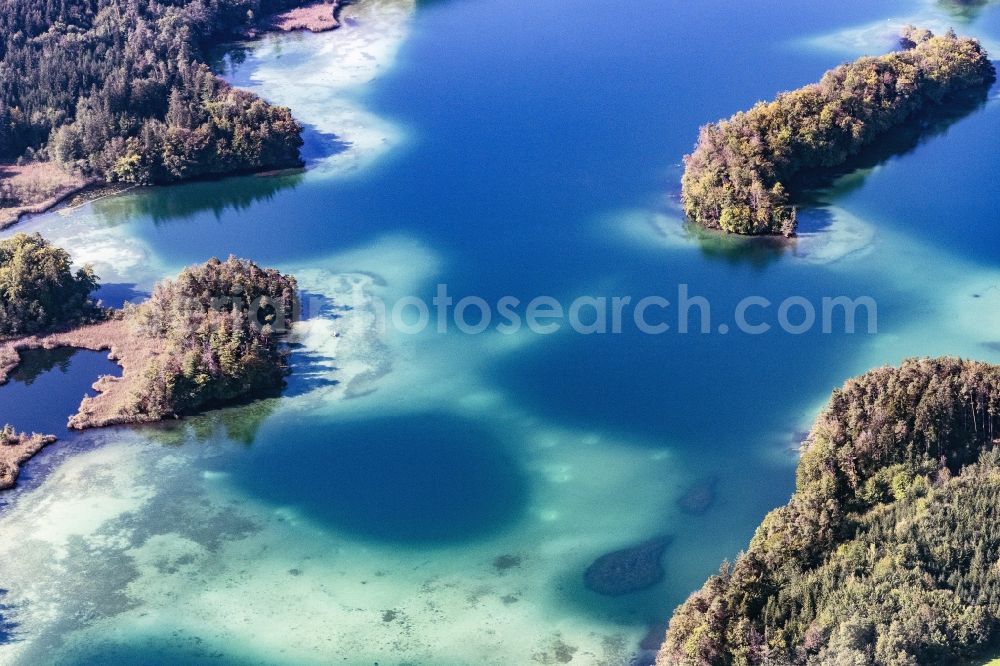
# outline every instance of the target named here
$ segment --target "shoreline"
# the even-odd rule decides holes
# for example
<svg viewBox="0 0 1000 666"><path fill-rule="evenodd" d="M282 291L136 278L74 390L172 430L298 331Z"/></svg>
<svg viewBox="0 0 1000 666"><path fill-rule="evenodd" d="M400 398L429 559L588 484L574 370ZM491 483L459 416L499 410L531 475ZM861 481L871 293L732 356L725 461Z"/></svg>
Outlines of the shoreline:
<svg viewBox="0 0 1000 666"><path fill-rule="evenodd" d="M6 229L19 223L26 217L45 213L54 209L74 196L83 194L89 189L99 184L99 181L89 181L81 185L72 188L64 192L38 202L23 205L12 209L2 217L0 217L0 230Z"/></svg>
<svg viewBox="0 0 1000 666"><path fill-rule="evenodd" d="M0 230L6 229L17 224L28 216L47 212L75 196L80 195L100 183L99 179L69 172L49 161L32 161L24 164L0 164L0 201L15 202L8 206L0 207ZM6 190L6 200L2 191Z"/></svg>
<svg viewBox="0 0 1000 666"><path fill-rule="evenodd" d="M309 156L309 171L313 178L350 178L375 165L407 142L409 132L394 119L377 115L364 100L365 92L373 82L394 66L401 46L409 32L408 26L415 9L414 0L366 0L354 3L342 3L341 29L317 35L303 31L290 38L287 33L273 33L248 45L253 53L253 66L226 73L226 79L234 85L251 91L270 102L291 108L296 119L319 135L334 137L341 148Z"/></svg>
<svg viewBox="0 0 1000 666"><path fill-rule="evenodd" d="M0 436L0 491L8 490L14 488L23 464L40 452L43 448L57 441L56 437L51 435L3 432Z"/></svg>
<svg viewBox="0 0 1000 666"><path fill-rule="evenodd" d="M120 377L105 375L98 377L92 386L98 395L84 397L76 413L69 416L68 427L75 430L131 423L149 423L155 420L126 412L129 390L141 375L143 367L160 355L157 351L143 349L142 340L129 330L127 323L121 319L111 319L97 323L87 324L65 330L10 339L0 342L0 386L7 383L10 374L21 362L20 352L24 350L69 347L94 351L109 351L108 357L123 369Z"/></svg>
<svg viewBox="0 0 1000 666"><path fill-rule="evenodd" d="M95 177L87 177L64 170L51 161L45 160L34 164L58 170L66 180L66 185L54 194L41 200L7 208L0 208L0 231L8 229L31 217L51 212L70 201L78 199L72 207L144 186L139 183L120 183L108 182ZM280 34L306 30L313 33L327 32L341 27L339 16L346 3L339 0L319 0L267 16L237 34L237 39L258 40L269 34ZM259 170L241 171L208 175L204 177L185 179L173 183L149 184L148 186L161 186L247 175L255 175L263 177L281 175L306 168L300 156L298 166L268 167ZM0 164L0 172L5 168L21 168ZM221 80L226 80L217 73L213 72ZM91 192L95 193L93 197L86 196ZM228 40L223 40L219 44L225 44Z"/></svg>
<svg viewBox="0 0 1000 666"><path fill-rule="evenodd" d="M99 179L92 179L58 196L23 208L16 215L5 221L0 208L0 231L7 230L32 218L53 212L65 206L71 209L93 201L139 188L167 186L253 175L259 177L278 177L310 170L323 172L350 173L362 168L389 148L401 143L402 135L398 129L348 102L342 106L334 105L332 116L329 108L323 108L321 114L313 113L308 104L295 110L292 117L301 124L315 127L343 138L350 149L325 155L307 165L300 154L299 164L205 175L162 184L109 183ZM376 40L363 30L356 36L352 30L345 38L346 42L329 55L342 62L347 54L378 46L381 54L379 61L391 59L396 43L401 40L400 28L396 24L400 11L393 5L387 11L378 4L320 0L288 11L264 17L232 36L218 42L219 46L244 40L261 43L268 38L304 31L314 34L354 25L350 19L340 20L342 11L354 7L361 8L363 25L372 26L371 12L378 11L377 17L390 22L389 33ZM368 81L377 74L379 65L373 66L370 58L364 57L349 66L332 81L327 80L328 71L318 77L324 84L339 88L350 87L361 81ZM306 25L277 25L273 19L297 11L318 9L325 12L328 7L334 22L318 31ZM264 95L257 85L234 85L233 87L255 93L271 103L290 106L281 94ZM214 75L232 86L228 78L213 69ZM403 15L412 12L412 5L404 2ZM62 173L67 178L81 178L67 172ZM42 162L54 168L59 168L50 162Z"/></svg>
<svg viewBox="0 0 1000 666"><path fill-rule="evenodd" d="M339 19L339 15L344 5L340 0L319 0L270 15L261 20L258 25L248 28L244 33L244 39L256 39L267 33L284 33L305 30L314 33L319 33L337 29L342 25Z"/></svg>
<svg viewBox="0 0 1000 666"><path fill-rule="evenodd" d="M62 209L73 210L87 204L109 197L120 195L139 188L161 188L200 182L209 182L238 177L253 176L263 178L279 177L303 172L309 168L302 163L298 166L276 167L266 167L259 170L239 170L227 173L209 174L167 183L117 183L93 179L60 195L37 203L11 210L19 211L15 217L4 218L0 208L0 231L5 231L22 223L35 216L39 216Z"/></svg>
<svg viewBox="0 0 1000 666"><path fill-rule="evenodd" d="M67 347L108 353L108 358L121 367L121 375L99 375L92 385L95 395L84 395L76 412L67 416L67 429L77 431L123 425L148 425L182 418L187 413L150 414L134 405L134 396L145 373L165 355L165 351L151 348L150 340L132 331L127 321L121 318L112 318L96 323L89 323L59 331L0 340L0 388L9 381L10 375L22 362L21 351ZM46 446L57 441L54 435L34 433L22 434L17 449L0 444L0 492L14 487L21 467ZM199 413L236 404L244 404L268 397L260 392L231 401L205 405L193 413Z"/></svg>
<svg viewBox="0 0 1000 666"><path fill-rule="evenodd" d="M67 415L66 429L79 430L116 425L149 424L207 411L229 404L253 402L283 389L288 371L287 352L280 347L280 340L293 322L298 289L295 278L232 256L224 262L217 259L183 269L175 280L164 280L156 286L151 297L140 305L104 310L92 304L78 312L98 311L96 315L78 324L67 322L41 333L16 335L0 340L0 386L10 380L11 372L24 362L24 350L70 348L103 352L122 369L120 374L100 374L91 385L95 395L85 393L74 413ZM18 443L13 422L0 430L0 444ZM37 446L16 457L15 466L33 456L42 446ZM266 321L260 318L260 303L274 304ZM0 475L8 467L0 450ZM98 284L93 280L85 286L91 292ZM205 290L205 285L214 285L211 292ZM211 293L228 295L216 299Z"/></svg>

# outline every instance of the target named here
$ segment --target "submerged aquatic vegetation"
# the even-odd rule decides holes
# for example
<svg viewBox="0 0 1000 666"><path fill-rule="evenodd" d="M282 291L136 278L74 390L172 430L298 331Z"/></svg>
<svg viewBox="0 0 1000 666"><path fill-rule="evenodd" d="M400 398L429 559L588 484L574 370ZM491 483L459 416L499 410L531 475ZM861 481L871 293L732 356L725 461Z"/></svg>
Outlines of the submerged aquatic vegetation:
<svg viewBox="0 0 1000 666"><path fill-rule="evenodd" d="M660 581L665 574L661 561L664 552L673 539L669 536L660 536L637 545L607 553L597 558L584 572L584 581L587 588L600 594L611 596L618 596L635 592L651 587Z"/></svg>

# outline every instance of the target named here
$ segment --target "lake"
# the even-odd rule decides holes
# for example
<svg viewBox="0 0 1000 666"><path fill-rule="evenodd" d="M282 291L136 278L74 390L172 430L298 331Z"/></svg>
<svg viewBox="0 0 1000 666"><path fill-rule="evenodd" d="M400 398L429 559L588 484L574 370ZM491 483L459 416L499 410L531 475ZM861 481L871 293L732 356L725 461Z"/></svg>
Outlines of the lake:
<svg viewBox="0 0 1000 666"><path fill-rule="evenodd" d="M153 663L644 663L675 606L745 545L765 512L786 502L794 486L795 447L833 389L851 375L913 355L959 355L1000 363L999 107L996 94L873 151L800 208L801 237L791 244L723 238L686 229L677 204L682 156L693 148L699 126L806 83L847 59L893 49L893 31L906 22L973 35L1000 54L1000 9L911 0L810 4L650 1L613 6L589 0L518 4L505 0L362 0L344 10L345 27L332 33L272 36L219 55L225 77L291 109L306 127L305 172L142 189L34 218L5 233L36 230L94 267L111 295L139 295L188 264L232 253L296 274L309 308L292 341L292 375L282 397L157 426L79 433L27 465L33 481L9 494L0 516L0 584L15 630L0 650L0 662L106 663L121 658ZM620 333L461 331L454 325L414 330L412 317L382 328L379 312L413 298L431 304L440 284L458 300L550 297L564 305L580 297L665 297L676 310L682 289L710 305L712 325L699 332L699 306L680 319L654 309L672 328L656 336L626 324ZM663 580L640 592L608 597L585 588L583 572L599 555L668 535ZM841 319L794 334L779 326L778 303L813 304L841 296L877 304L877 331L846 332ZM772 326L758 335L735 325L734 314L745 298L759 299L749 318Z"/></svg>
<svg viewBox="0 0 1000 666"><path fill-rule="evenodd" d="M97 394L91 387L99 377L104 375L121 376L121 368L108 358L108 352L100 352L69 347L59 347L52 349L29 349L20 352L21 363L10 373L7 383L0 388L0 422L15 424L19 431L52 434L61 438L70 434L67 424L68 418L77 411L84 396Z"/></svg>

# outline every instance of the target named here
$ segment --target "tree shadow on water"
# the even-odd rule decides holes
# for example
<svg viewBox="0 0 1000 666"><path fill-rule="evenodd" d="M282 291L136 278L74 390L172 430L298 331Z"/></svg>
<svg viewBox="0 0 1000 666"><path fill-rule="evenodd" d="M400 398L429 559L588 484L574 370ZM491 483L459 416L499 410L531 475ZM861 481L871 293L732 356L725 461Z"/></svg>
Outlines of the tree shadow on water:
<svg viewBox="0 0 1000 666"><path fill-rule="evenodd" d="M336 386L340 382L331 378L330 374L338 369L334 358L314 351L308 351L301 343L293 343L289 345L291 351L290 364L291 373L286 379L286 386L282 394L290 397L308 393L320 388Z"/></svg>
<svg viewBox="0 0 1000 666"><path fill-rule="evenodd" d="M146 300L150 295L148 292L137 289L137 284L133 283L105 283L100 285L95 295L104 307L120 308L127 302L136 304Z"/></svg>
<svg viewBox="0 0 1000 666"><path fill-rule="evenodd" d="M340 316L341 312L349 311L351 308L347 306L342 306L332 298L319 292L300 291L298 295L299 310L298 317L301 320L307 320L319 317L334 319Z"/></svg>
<svg viewBox="0 0 1000 666"><path fill-rule="evenodd" d="M50 349L33 349L23 350L19 352L20 359L19 363L9 376L12 381L28 386L32 385L38 377L47 372L58 368L60 372L65 373L69 370L72 358L80 349L72 347L64 346Z"/></svg>
<svg viewBox="0 0 1000 666"><path fill-rule="evenodd" d="M903 124L890 130L855 156L835 167L810 169L800 172L786 182L792 203L798 207L798 233L821 233L829 229L833 220L829 212L821 209L833 200L861 187L874 168L891 160L912 153L924 143L945 133L955 123L983 107L988 99L989 91L986 87L957 96L940 105L932 105ZM755 267L764 268L795 248L795 240L772 236L750 237L703 229L690 223L685 225L685 234L698 242L703 255L707 258L732 264L747 263Z"/></svg>
<svg viewBox="0 0 1000 666"><path fill-rule="evenodd" d="M964 23L971 22L978 18L982 11L988 6L994 3L996 0L937 0L937 6L951 17Z"/></svg>
<svg viewBox="0 0 1000 666"><path fill-rule="evenodd" d="M3 602L4 597L6 597L8 590L4 589L0 589L0 646L16 640L16 635L17 623L12 621L7 618L6 613L12 610L12 606Z"/></svg>
<svg viewBox="0 0 1000 666"><path fill-rule="evenodd" d="M308 393L318 388L335 386L340 382L330 377L331 373L337 370L336 359L319 351L313 350L298 342L291 342L286 346L290 352L289 364L291 372L287 379L287 384L283 392L284 396L294 396ZM299 320L304 321L318 318L334 320L352 308L340 305L333 299L321 293L304 291L299 293Z"/></svg>
<svg viewBox="0 0 1000 666"><path fill-rule="evenodd" d="M953 98L944 104L934 105L917 114L905 123L889 130L873 143L842 164L835 167L811 169L799 173L787 183L796 204L805 206L828 203L831 198L842 196L861 187L874 168L889 161L912 153L925 143L942 135L955 123L985 106L990 90L985 87Z"/></svg>
<svg viewBox="0 0 1000 666"><path fill-rule="evenodd" d="M282 190L293 189L301 183L303 176L303 169L293 169L270 174L255 174L234 176L143 188L96 202L103 217L111 224L124 224L139 218L148 217L157 225L191 218L205 212L211 212L218 219L228 210L243 211L256 204L273 199Z"/></svg>
<svg viewBox="0 0 1000 666"><path fill-rule="evenodd" d="M350 143L343 140L336 134L319 130L315 125L303 125L302 139L304 143L300 150L300 154L307 167L312 165L324 159L346 151L350 147Z"/></svg>
<svg viewBox="0 0 1000 666"><path fill-rule="evenodd" d="M798 225L797 232L799 235L821 233L828 231L832 228L834 221L834 215L828 208L820 207L804 207L799 209L797 219Z"/></svg>

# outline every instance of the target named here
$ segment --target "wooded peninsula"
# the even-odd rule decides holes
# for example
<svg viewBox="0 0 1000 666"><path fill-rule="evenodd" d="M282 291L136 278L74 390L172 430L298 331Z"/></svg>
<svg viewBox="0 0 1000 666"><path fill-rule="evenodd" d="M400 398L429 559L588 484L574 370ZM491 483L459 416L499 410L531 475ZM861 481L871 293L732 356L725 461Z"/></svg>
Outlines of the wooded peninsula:
<svg viewBox="0 0 1000 666"><path fill-rule="evenodd" d="M925 107L943 104L962 92L985 89L996 77L988 55L976 39L957 37L952 31L940 36L910 27L901 36L903 50L876 57L864 57L828 71L819 82L780 95L773 101L760 103L725 120L702 127L694 152L686 157L680 198L688 219L704 227L748 235L775 234L794 235L797 214L789 199L789 182L803 170L839 166L894 127L906 122Z"/></svg>
<svg viewBox="0 0 1000 666"><path fill-rule="evenodd" d="M950 358L906 360L899 368L881 367L849 381L833 395L803 444L795 491L789 503L767 515L747 548L732 565L726 564L674 613L656 664L845 664L899 666L953 663L979 655L997 639L1000 626L1000 505L1000 366Z"/></svg>
<svg viewBox="0 0 1000 666"><path fill-rule="evenodd" d="M44 3L27 0L0 0L0 226L12 223L24 212L38 212L68 193L93 182L166 183L186 179L300 166L301 128L287 107L271 105L253 93L232 87L209 70L206 50L221 42L243 37L257 27L284 29L336 27L333 4L322 4L305 19L266 20L279 12L305 3L295 0L181 0L170 2L144 2L137 0L66 0Z"/></svg>

